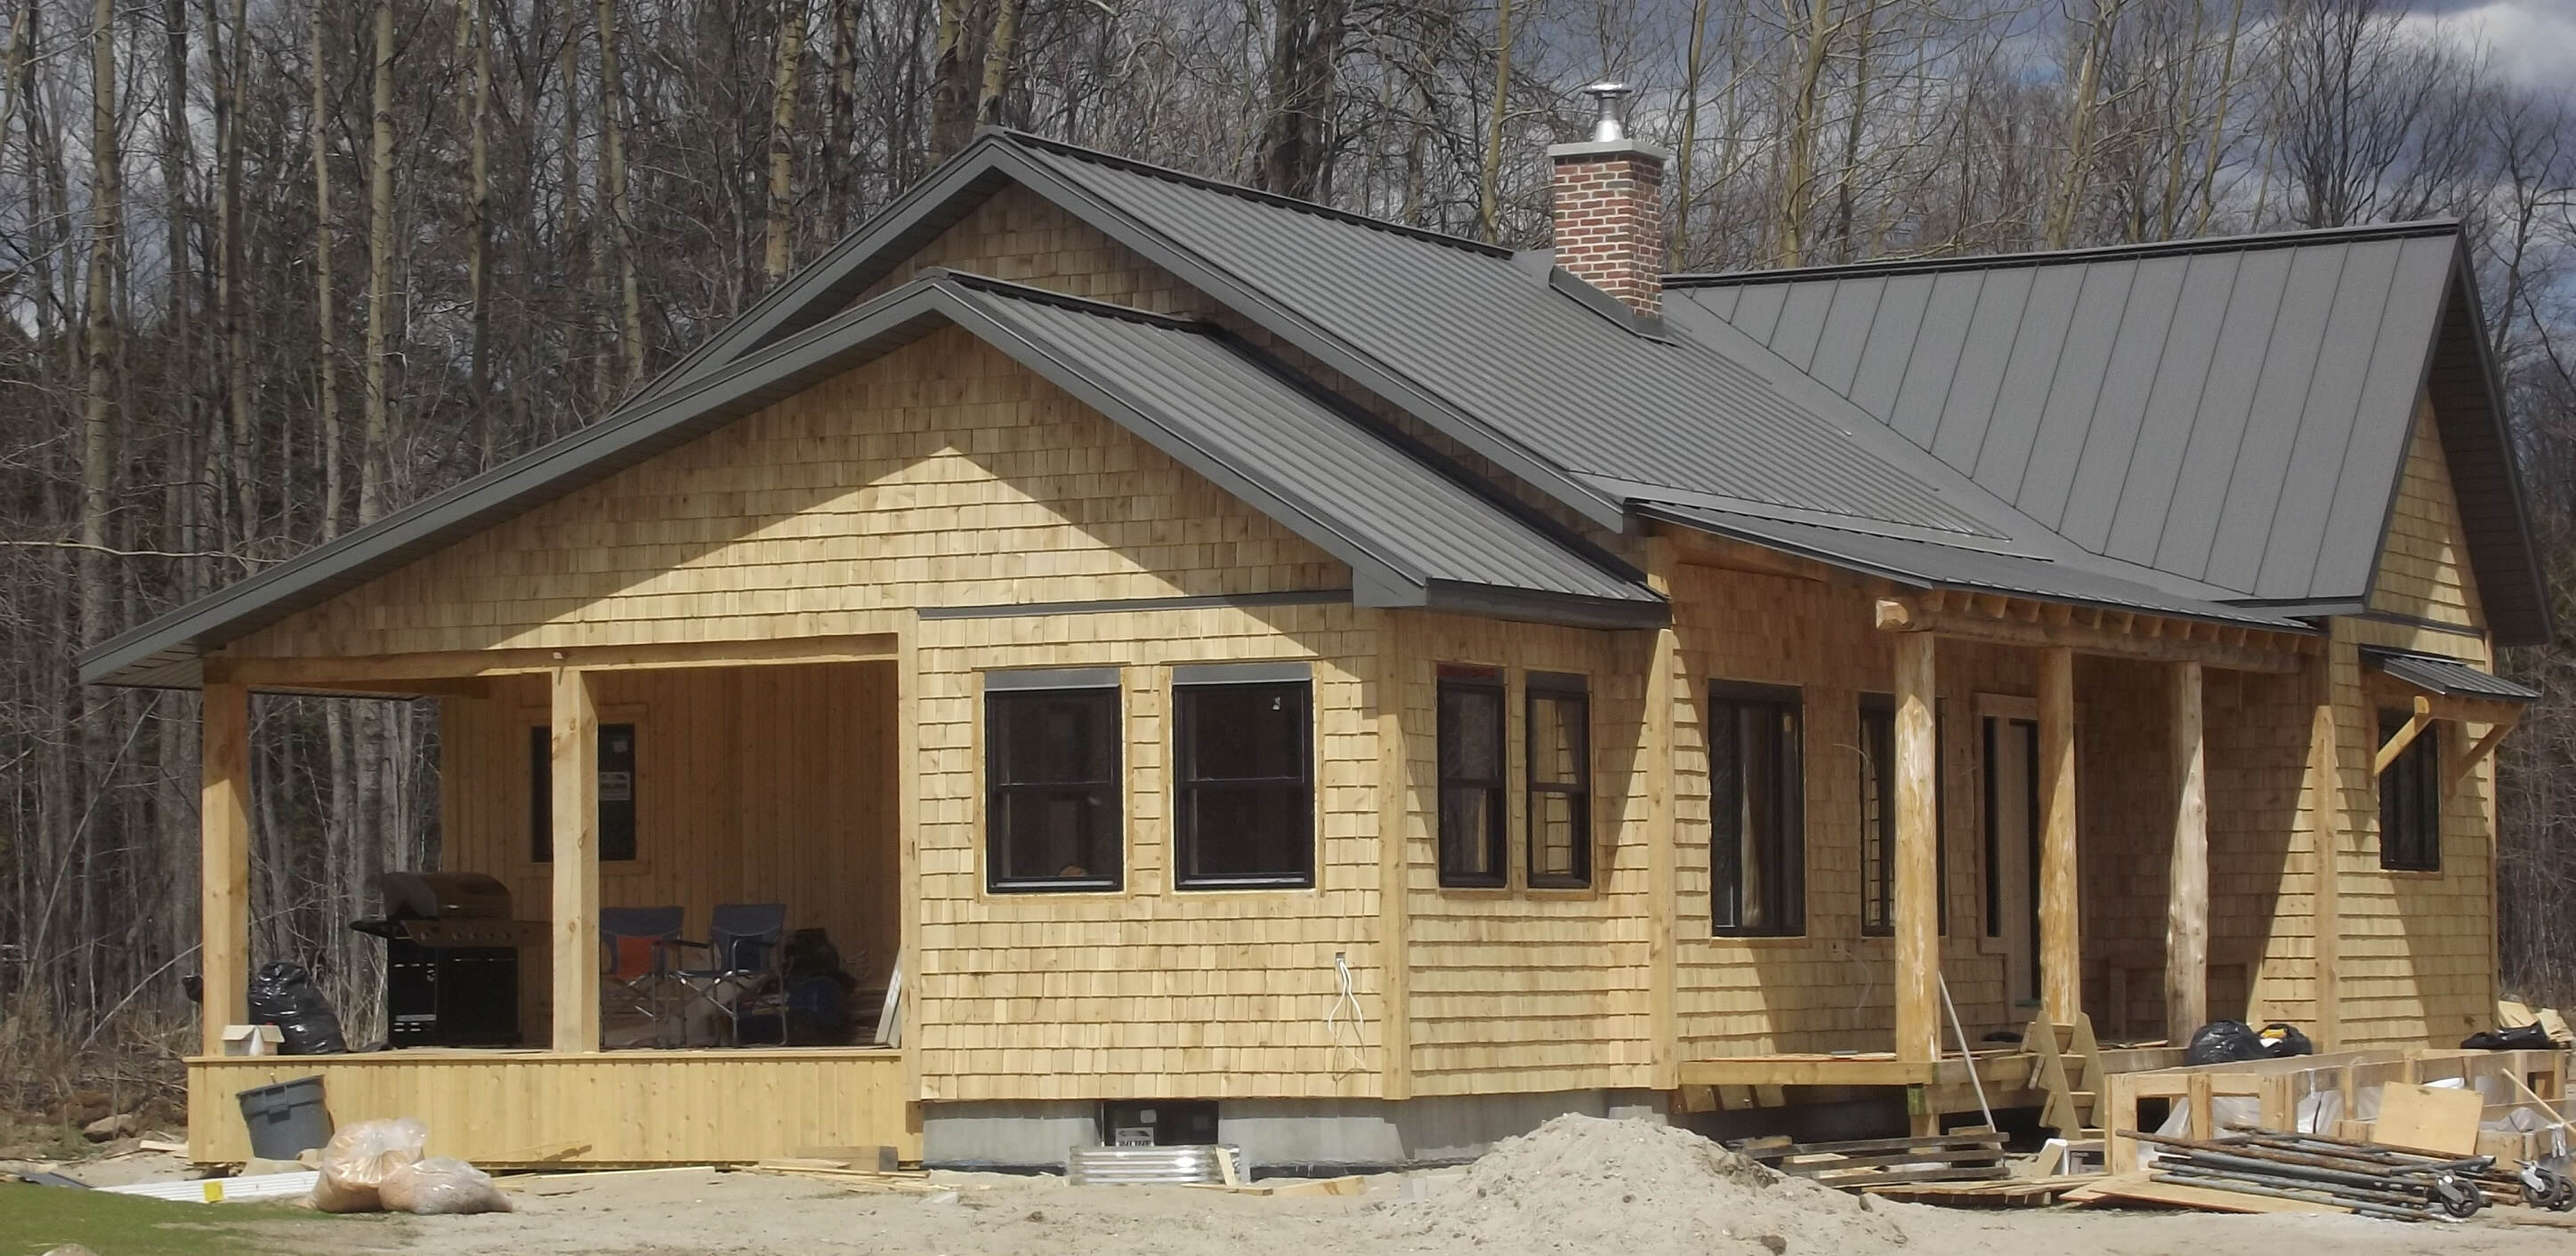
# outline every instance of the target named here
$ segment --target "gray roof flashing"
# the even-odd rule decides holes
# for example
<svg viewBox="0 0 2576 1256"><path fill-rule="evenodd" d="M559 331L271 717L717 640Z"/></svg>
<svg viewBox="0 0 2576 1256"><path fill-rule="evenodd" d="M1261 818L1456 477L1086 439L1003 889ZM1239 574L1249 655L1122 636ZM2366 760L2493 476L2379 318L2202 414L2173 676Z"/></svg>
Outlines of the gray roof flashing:
<svg viewBox="0 0 2576 1256"><path fill-rule="evenodd" d="M2458 219L2441 218L2392 223L2220 236L2000 254L1958 254L1757 270L1667 274L1662 283L1671 290L1935 273L2096 264L2108 261L2137 260L2228 252L2247 252L2320 245L2459 234L2464 228Z"/></svg>

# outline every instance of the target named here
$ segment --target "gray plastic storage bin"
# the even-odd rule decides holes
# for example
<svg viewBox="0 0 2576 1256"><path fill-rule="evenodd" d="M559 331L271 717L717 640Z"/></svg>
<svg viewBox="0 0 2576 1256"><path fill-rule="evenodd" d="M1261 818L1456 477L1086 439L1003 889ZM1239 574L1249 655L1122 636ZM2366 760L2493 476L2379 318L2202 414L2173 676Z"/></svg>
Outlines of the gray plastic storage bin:
<svg viewBox="0 0 2576 1256"><path fill-rule="evenodd" d="M237 1096L248 1128L253 1155L262 1159L293 1160L303 1151L325 1146L335 1130L325 1103L323 1079L318 1075L240 1091Z"/></svg>

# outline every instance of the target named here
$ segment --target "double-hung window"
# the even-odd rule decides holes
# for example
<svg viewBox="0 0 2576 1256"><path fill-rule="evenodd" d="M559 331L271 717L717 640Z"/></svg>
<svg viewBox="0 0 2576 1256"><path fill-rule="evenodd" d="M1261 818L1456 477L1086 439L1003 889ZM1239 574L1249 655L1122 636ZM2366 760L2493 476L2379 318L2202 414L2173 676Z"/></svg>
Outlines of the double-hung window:
<svg viewBox="0 0 2576 1256"><path fill-rule="evenodd" d="M636 787L636 726L631 723L598 724L596 818L599 862L626 862L638 859ZM530 807L531 857L535 863L552 862L553 822L551 728L545 724L530 728Z"/></svg>
<svg viewBox="0 0 2576 1256"><path fill-rule="evenodd" d="M1799 692L1794 688L1719 682L1710 687L1709 748L1712 819L1713 929L1723 936L1794 936L1804 933L1804 883L1802 713Z"/></svg>
<svg viewBox="0 0 2576 1256"><path fill-rule="evenodd" d="M1179 666L1173 669L1173 702L1176 726L1174 777L1174 885L1181 889L1312 887L1315 877L1314 798L1311 678L1307 663Z"/></svg>
<svg viewBox="0 0 2576 1256"><path fill-rule="evenodd" d="M2424 727L2378 778L2380 819L2380 864L2386 870L2439 871L2441 819L2439 724ZM2380 721L2380 738L2382 745L2406 725L2408 715L2383 711Z"/></svg>
<svg viewBox="0 0 2576 1256"><path fill-rule="evenodd" d="M1121 693L1115 667L994 672L985 679L985 755L988 841L987 883L994 891L1115 890L1122 884Z"/></svg>
<svg viewBox="0 0 2576 1256"><path fill-rule="evenodd" d="M1506 845L1505 688L1500 668L1445 665L1440 669L1437 692L1438 820L1438 879L1441 886L1459 888L1500 888L1507 885L1509 861Z"/></svg>
<svg viewBox="0 0 2576 1256"><path fill-rule="evenodd" d="M1592 846L1590 811L1589 706L1586 682L1583 676L1533 672L1528 676L1526 705L1528 884L1540 888L1584 888L1591 884Z"/></svg>

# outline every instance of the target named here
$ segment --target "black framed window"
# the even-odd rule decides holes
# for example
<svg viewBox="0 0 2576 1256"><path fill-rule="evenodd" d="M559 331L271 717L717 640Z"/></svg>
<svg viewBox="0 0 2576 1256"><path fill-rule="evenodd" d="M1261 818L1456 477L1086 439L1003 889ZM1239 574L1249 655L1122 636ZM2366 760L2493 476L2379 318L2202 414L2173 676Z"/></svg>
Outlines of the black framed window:
<svg viewBox="0 0 2576 1256"><path fill-rule="evenodd" d="M1590 808L1589 709L1587 685L1584 677L1532 672L1527 682L1526 708L1528 884L1542 888L1584 888L1591 884L1592 842Z"/></svg>
<svg viewBox="0 0 2576 1256"><path fill-rule="evenodd" d="M1796 689L1720 682L1711 686L1709 729L1712 806L1713 929L1719 934L1745 936L1795 936L1804 933L1804 886L1802 706Z"/></svg>
<svg viewBox="0 0 2576 1256"><path fill-rule="evenodd" d="M2378 778L2380 819L2380 864L2386 870L2439 871L2441 812L2439 724L2427 724ZM2409 723L2409 715L2383 711L2379 723L2382 744Z"/></svg>
<svg viewBox="0 0 2576 1256"><path fill-rule="evenodd" d="M1086 669L1081 673L995 673L987 676L984 755L987 796L987 884L992 891L1115 890L1122 884L1121 704L1115 669ZM1094 682L1061 688L1067 679Z"/></svg>
<svg viewBox="0 0 2576 1256"><path fill-rule="evenodd" d="M628 723L598 725L598 783L596 804L600 862L617 862L637 860L636 751L636 725ZM532 860L538 863L551 863L553 836L551 728L543 724L530 728L530 825Z"/></svg>
<svg viewBox="0 0 2576 1256"><path fill-rule="evenodd" d="M1304 664L1289 665L1191 666L1174 668L1175 758L1174 876L1177 889L1300 888L1314 885L1314 852L1311 687Z"/></svg>
<svg viewBox="0 0 2576 1256"><path fill-rule="evenodd" d="M1896 722L1893 696L1884 694L1863 694L1860 698L1860 780L1862 904L1861 931L1863 936L1892 936L1895 919L1894 890L1896 863ZM1943 797L1942 768L1946 763L1944 705L1936 701L1934 711L1935 741L1935 896L1938 914L1936 931L1946 937L1949 926L1946 804Z"/></svg>
<svg viewBox="0 0 2576 1256"><path fill-rule="evenodd" d="M1505 760L1505 689L1499 668L1442 666L1437 687L1438 827L1438 881L1443 887L1498 888L1508 885Z"/></svg>

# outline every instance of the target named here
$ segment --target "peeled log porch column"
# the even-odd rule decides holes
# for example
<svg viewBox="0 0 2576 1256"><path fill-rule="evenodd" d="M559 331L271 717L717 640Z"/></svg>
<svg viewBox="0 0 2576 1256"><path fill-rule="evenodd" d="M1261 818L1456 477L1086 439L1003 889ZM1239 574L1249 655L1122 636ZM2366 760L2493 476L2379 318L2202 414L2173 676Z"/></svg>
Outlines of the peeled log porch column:
<svg viewBox="0 0 2576 1256"><path fill-rule="evenodd" d="M2207 976L2210 919L2208 829L2202 666L2197 662L2172 664L2170 727L2177 793L2168 888L2165 1000L2168 1042L2183 1043L2208 1019Z"/></svg>
<svg viewBox="0 0 2576 1256"><path fill-rule="evenodd" d="M246 1023L249 938L250 786L248 689L244 685L217 681L211 662L202 694L201 735L201 1047L206 1056L222 1054L222 1034L227 1025Z"/></svg>
<svg viewBox="0 0 2576 1256"><path fill-rule="evenodd" d="M1895 635L1895 861L1894 876L1895 1018L1896 1054L1900 1061L1932 1062L1941 1056L1937 823L1936 686L1936 637L1928 632L1906 632Z"/></svg>
<svg viewBox="0 0 2576 1256"><path fill-rule="evenodd" d="M553 1050L557 1052L594 1052L601 1046L599 981L602 961L598 920L598 836L597 813L598 743L596 707L588 674L576 668L558 668L552 673L550 747L553 888L551 922L553 985Z"/></svg>
<svg viewBox="0 0 2576 1256"><path fill-rule="evenodd" d="M2077 861L2073 651L2062 646L2040 650L2037 690L2041 827L2039 906L2040 993L2044 1011L2053 1023L2069 1024L2082 1012L2081 950L2079 914L2080 885Z"/></svg>

